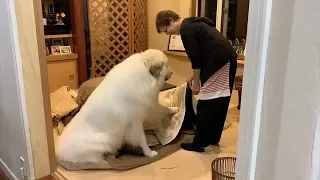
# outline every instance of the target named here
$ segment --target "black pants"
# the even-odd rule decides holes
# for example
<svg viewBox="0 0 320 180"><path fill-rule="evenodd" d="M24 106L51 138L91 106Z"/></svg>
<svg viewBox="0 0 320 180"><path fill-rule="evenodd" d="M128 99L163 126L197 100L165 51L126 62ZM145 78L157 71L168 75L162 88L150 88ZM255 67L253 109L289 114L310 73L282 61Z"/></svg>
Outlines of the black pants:
<svg viewBox="0 0 320 180"><path fill-rule="evenodd" d="M228 97L224 97L208 100L199 100L197 105L196 126L196 134L193 141L194 144L202 147L206 147L210 144L214 145L219 143L220 141L229 106L231 95ZM237 66L237 61L230 61L229 82L230 90L230 94L232 93Z"/></svg>

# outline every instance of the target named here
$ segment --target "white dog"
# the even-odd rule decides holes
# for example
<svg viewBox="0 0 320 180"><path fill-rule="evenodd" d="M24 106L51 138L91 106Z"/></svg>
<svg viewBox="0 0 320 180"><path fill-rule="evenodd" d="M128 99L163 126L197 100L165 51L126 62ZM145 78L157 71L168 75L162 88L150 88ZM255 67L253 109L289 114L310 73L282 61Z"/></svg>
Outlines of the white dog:
<svg viewBox="0 0 320 180"><path fill-rule="evenodd" d="M168 58L160 51L151 49L144 52L135 54L113 68L107 75L100 85L95 89L79 112L67 126L58 140L56 148L56 154L58 162L67 166L66 164L77 164L79 169L83 163L82 168L104 169L108 164L104 159L105 155L116 153L122 146L126 144L137 147L141 147L145 156L152 157L157 155L157 152L152 150L148 147L143 127L143 123L147 117L148 113L156 111L160 113L174 114L178 112L178 107L166 107L159 104L158 98L160 89L166 80L170 78L172 74L167 68ZM72 167L67 167L67 169L72 169Z"/></svg>

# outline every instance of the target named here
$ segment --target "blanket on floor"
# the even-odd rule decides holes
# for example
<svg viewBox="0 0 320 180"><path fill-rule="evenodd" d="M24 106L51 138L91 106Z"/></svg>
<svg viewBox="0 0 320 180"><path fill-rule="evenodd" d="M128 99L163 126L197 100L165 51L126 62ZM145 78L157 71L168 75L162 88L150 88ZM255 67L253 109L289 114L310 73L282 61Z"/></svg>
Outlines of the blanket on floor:
<svg viewBox="0 0 320 180"><path fill-rule="evenodd" d="M186 108L185 103L187 84L185 83L175 88L160 92L159 98L159 102L165 106L174 107L179 107L179 112L173 116L163 117L160 124L153 124L153 122L159 122L159 120L154 120L159 117L152 113L144 125L145 129L150 129L146 131L146 136L149 146L152 146L152 149L157 150L159 154L156 157L152 158L141 156L136 152L137 150L128 148L124 148L121 156L109 155L105 158L110 167L106 169L115 169L122 170L129 169L137 167L154 162L167 156L175 152L180 149L180 143L188 141L192 141L192 136L188 135L179 135L180 130L184 119ZM86 167L82 167L76 164L72 164L67 162L60 165L64 167L69 170L73 170L90 169L90 163ZM54 130L55 137L58 138L59 134L61 134L63 130L63 123L60 121ZM86 97L81 97L82 99L81 103L84 103L85 101L94 89L90 85L91 92L86 91ZM193 101L194 111L196 106L197 102L194 96ZM229 121L226 121L224 129L230 126ZM79 101L80 95L80 88L77 97ZM71 109L76 109L77 107L71 103L73 105ZM63 90L64 96L67 91ZM66 99L69 101L72 99ZM61 104L60 102L55 104ZM60 93L62 91L57 91ZM55 109L60 109L56 107Z"/></svg>

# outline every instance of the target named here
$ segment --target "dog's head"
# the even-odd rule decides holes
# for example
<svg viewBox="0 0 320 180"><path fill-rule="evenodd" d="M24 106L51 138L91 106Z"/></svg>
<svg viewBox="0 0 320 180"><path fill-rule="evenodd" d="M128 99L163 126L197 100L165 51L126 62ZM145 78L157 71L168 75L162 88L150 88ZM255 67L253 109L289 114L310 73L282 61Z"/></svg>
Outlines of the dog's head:
<svg viewBox="0 0 320 180"><path fill-rule="evenodd" d="M159 85L162 86L163 86L164 82L168 80L172 76L173 72L169 70L168 65L168 59L166 55L161 51L153 49L150 49L142 53L142 56L144 60L144 62L146 66L149 70L150 74L157 80Z"/></svg>

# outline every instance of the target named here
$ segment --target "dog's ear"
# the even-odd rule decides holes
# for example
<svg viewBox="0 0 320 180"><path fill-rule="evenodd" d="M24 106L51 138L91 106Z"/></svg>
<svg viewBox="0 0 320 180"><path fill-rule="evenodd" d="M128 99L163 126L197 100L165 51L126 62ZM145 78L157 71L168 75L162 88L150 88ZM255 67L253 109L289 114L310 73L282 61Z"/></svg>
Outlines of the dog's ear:
<svg viewBox="0 0 320 180"><path fill-rule="evenodd" d="M162 61L161 63L157 63L152 65L149 69L149 71L153 77L157 78L158 79L159 77L164 64Z"/></svg>

